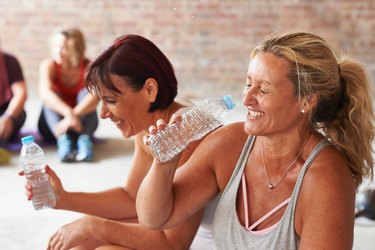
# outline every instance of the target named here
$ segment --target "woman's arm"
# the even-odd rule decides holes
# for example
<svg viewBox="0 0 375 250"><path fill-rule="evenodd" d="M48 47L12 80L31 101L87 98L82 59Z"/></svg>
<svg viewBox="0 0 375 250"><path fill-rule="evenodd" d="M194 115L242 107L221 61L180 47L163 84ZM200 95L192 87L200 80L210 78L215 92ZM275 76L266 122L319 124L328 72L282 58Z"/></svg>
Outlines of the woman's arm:
<svg viewBox="0 0 375 250"><path fill-rule="evenodd" d="M88 93L81 102L80 102L74 107L72 111L74 115L80 117L86 114L91 113L95 111L99 102L98 98L96 98L93 94L89 93Z"/></svg>
<svg viewBox="0 0 375 250"><path fill-rule="evenodd" d="M146 152L142 149L143 143L142 139L136 139L141 136L137 135L135 139L135 148L134 155L127 178L123 186L121 186L99 192L92 193L80 192L74 192L60 191L64 189L59 187L57 191L58 197L56 208L59 209L70 210L83 213L111 219L124 219L136 217L135 202L135 197L137 194L139 186L144 176L147 172L152 161L151 156L146 154ZM52 175L53 180L57 179Z"/></svg>
<svg viewBox="0 0 375 250"><path fill-rule="evenodd" d="M165 225L172 212L174 200L172 187L174 175L177 168L177 163L174 158L170 161L165 163L161 163L156 160L154 160L150 170L140 186L136 201L136 205L139 221L144 226L153 229L160 229Z"/></svg>
<svg viewBox="0 0 375 250"><path fill-rule="evenodd" d="M73 130L79 133L84 129L81 121L81 117L89 113L94 112L96 108L98 103L98 99L94 97L91 93L87 93L83 100L82 100L72 109L70 114L64 117L60 122L56 124L55 129L54 131L56 135L59 135L65 133L69 129Z"/></svg>
<svg viewBox="0 0 375 250"><path fill-rule="evenodd" d="M16 82L11 85L11 89L13 96L5 112L8 115L15 117L19 116L23 110L27 97L27 91L26 86L24 81L18 81L20 82Z"/></svg>
<svg viewBox="0 0 375 250"><path fill-rule="evenodd" d="M50 244L53 245L64 244L64 246L71 247L83 244L89 246L100 244L113 245L111 246L106 246L110 249L114 245L123 247L116 247L119 249L154 249L158 250L171 249L188 249L199 227L203 211L201 210L192 215L174 227L167 230L152 230L145 228L134 221L119 221L109 220L97 217L87 216L72 223L66 225L61 228L51 237ZM135 198L138 192L139 186L150 167L143 167L140 165L134 165L129 172L129 177L125 185L125 189L129 197ZM135 164L146 164L144 166L150 166L152 159L151 155L143 144L142 135L137 135L135 139L136 149L135 160ZM190 150L185 151L181 159L181 164L190 156L196 145L192 144ZM148 157L136 157L140 155L144 155ZM85 241L90 238L90 242Z"/></svg>
<svg viewBox="0 0 375 250"><path fill-rule="evenodd" d="M314 249L347 250L352 249L353 240L354 218L355 194L356 191L353 176L344 160L333 146L321 152L306 174L297 205L296 212L296 223L295 225L297 233L300 237L300 245L299 249L303 250Z"/></svg>
<svg viewBox="0 0 375 250"><path fill-rule="evenodd" d="M136 203L139 221L143 225L150 228L168 228L174 226L206 206L210 200L214 199L220 190L216 177L215 167L220 167L218 162L225 162L227 146L221 147L217 145L222 145L221 141L226 140L227 128L221 128L206 136L196 149L187 162L176 170L177 160L175 159L164 163L154 160L151 168L141 185ZM230 164L227 168L231 169Z"/></svg>
<svg viewBox="0 0 375 250"><path fill-rule="evenodd" d="M202 215L201 211L181 223L176 227L166 230L151 230L144 227L137 223L131 222L124 222L105 219L91 216L87 216L62 227L51 237L49 244L51 249L58 249L53 246L62 245L67 249L80 245L90 249L95 245L107 245L107 249L148 249L159 250L174 249L178 250L183 249L188 249L191 244L198 229Z"/></svg>
<svg viewBox="0 0 375 250"><path fill-rule="evenodd" d="M0 139L2 140L6 140L10 137L14 130L14 126L17 118L21 113L24 108L24 105L26 101L27 96L27 92L26 87L24 81L19 81L21 82L16 82L11 85L11 89L13 96L6 110L0 118Z"/></svg>

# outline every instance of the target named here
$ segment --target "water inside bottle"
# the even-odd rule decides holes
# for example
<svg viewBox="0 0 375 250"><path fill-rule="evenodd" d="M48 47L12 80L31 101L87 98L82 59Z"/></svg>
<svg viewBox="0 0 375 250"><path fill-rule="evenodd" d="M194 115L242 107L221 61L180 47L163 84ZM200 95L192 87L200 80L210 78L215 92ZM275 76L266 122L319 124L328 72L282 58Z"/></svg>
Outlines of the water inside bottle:
<svg viewBox="0 0 375 250"><path fill-rule="evenodd" d="M53 207L54 206L56 201L54 193L49 182L48 175L45 174L45 172L44 168L40 169L34 170L25 174L27 175L26 176L32 186L33 197L32 200L35 209L37 210L45 208Z"/></svg>

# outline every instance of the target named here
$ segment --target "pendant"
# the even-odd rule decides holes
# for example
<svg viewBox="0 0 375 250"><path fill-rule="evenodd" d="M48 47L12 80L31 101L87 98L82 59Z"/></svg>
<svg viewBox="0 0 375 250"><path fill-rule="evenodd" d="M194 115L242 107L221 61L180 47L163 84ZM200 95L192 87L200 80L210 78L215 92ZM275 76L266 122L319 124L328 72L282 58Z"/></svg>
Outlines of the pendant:
<svg viewBox="0 0 375 250"><path fill-rule="evenodd" d="M268 187L271 191L274 187L274 185L270 184L268 184Z"/></svg>

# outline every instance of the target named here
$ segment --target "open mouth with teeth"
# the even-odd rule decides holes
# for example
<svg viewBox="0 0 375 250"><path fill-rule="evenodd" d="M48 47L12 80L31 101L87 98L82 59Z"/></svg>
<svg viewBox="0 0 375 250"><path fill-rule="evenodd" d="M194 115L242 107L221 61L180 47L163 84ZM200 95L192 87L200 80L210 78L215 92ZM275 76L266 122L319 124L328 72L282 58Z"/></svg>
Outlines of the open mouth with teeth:
<svg viewBox="0 0 375 250"><path fill-rule="evenodd" d="M249 113L248 113L251 118L256 118L264 115L265 113L263 112L251 110L249 110Z"/></svg>

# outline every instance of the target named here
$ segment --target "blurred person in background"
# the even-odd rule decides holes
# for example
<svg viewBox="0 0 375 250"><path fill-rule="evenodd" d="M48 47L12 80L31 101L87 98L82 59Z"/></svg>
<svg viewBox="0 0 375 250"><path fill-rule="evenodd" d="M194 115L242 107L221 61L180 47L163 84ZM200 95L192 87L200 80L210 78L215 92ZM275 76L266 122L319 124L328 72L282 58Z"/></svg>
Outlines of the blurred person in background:
<svg viewBox="0 0 375 250"><path fill-rule="evenodd" d="M27 89L25 83L21 66L16 57L3 51L0 48L0 122L0 164L7 164L10 160L10 154L6 148L6 144L10 141L16 138L21 128L24 124L26 119L26 113L24 108L27 97Z"/></svg>
<svg viewBox="0 0 375 250"><path fill-rule="evenodd" d="M98 126L98 118L96 110L98 102L97 98L87 91L85 82L86 68L90 61L85 56L85 50L86 48L84 36L80 30L75 28L68 28L53 33L50 39L50 46L51 58L46 59L41 62L40 67L39 93L43 103L42 111L38 121L38 130L45 140L57 142L57 150L58 156L62 162L83 161L89 162L93 160L93 135Z"/></svg>

